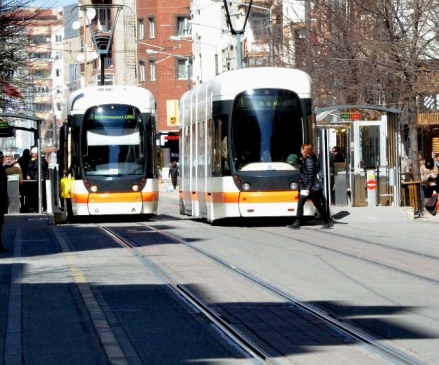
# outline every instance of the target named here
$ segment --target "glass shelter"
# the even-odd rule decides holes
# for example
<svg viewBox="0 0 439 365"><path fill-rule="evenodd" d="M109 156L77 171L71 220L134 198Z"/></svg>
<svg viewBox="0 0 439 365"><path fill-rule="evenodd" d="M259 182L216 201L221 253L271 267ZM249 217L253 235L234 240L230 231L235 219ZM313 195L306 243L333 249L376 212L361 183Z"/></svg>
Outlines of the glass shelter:
<svg viewBox="0 0 439 365"><path fill-rule="evenodd" d="M360 206L399 205L400 199L400 180L398 172L401 158L400 154L398 130L398 118L399 110L392 108L385 108L377 106L341 105L316 110L316 131L318 135L318 145L317 150L320 156L327 180L332 182L326 184L327 200L333 204L360 207ZM344 162L331 163L331 149L335 146L339 146Z"/></svg>

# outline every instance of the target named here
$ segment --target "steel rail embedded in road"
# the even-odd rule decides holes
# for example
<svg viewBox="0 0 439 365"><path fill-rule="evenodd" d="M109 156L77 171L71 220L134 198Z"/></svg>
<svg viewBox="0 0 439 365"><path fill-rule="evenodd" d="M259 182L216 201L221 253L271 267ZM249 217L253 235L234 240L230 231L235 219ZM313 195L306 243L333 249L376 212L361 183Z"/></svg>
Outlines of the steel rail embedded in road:
<svg viewBox="0 0 439 365"><path fill-rule="evenodd" d="M146 226L151 229L168 236L180 243L185 245L233 271L245 277L251 281L287 300L292 304L324 322L329 325L341 331L348 336L362 343L372 347L376 351L401 364L414 365L421 365L425 364L391 347L381 343L375 338L335 318L321 310L296 298L280 289L241 269L235 265L231 264L212 254L206 251L180 239L172 236L151 226Z"/></svg>
<svg viewBox="0 0 439 365"><path fill-rule="evenodd" d="M159 267L143 256L141 260L146 261L151 268L166 282L167 282L174 291L188 302L214 324L237 345L252 357L258 360L262 363L271 365L275 365L279 364L244 335L228 323L220 316L189 290L185 288L165 270ZM123 247L132 249L137 248L131 244L107 227L99 226L102 230ZM153 231L166 235L164 232L151 227L148 227L153 229Z"/></svg>

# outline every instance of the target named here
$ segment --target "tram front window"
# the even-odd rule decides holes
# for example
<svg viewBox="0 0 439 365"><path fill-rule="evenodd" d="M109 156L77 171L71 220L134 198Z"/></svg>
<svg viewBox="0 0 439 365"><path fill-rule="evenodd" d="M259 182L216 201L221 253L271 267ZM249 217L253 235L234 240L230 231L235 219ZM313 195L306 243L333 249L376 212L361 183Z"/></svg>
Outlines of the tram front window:
<svg viewBox="0 0 439 365"><path fill-rule="evenodd" d="M115 176L140 175L144 173L144 156L143 129L140 116L140 112L135 108L125 105L107 105L109 106L95 107L90 109L85 116L82 134L82 160L85 175L102 176Z"/></svg>
<svg viewBox="0 0 439 365"><path fill-rule="evenodd" d="M231 130L235 169L240 170L249 163L284 162L291 153L300 154L300 147L303 142L303 132L304 128L301 108L298 96L293 92L285 90L261 89L239 94L235 100L232 118L232 126ZM255 164L255 169L259 168Z"/></svg>

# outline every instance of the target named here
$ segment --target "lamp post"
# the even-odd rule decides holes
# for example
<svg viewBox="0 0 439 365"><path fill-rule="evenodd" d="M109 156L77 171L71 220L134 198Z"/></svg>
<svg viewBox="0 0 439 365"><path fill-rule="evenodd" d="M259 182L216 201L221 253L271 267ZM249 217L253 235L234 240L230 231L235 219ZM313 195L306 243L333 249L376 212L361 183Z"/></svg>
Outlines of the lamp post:
<svg viewBox="0 0 439 365"><path fill-rule="evenodd" d="M105 58L110 52L112 42L115 29L119 14L125 5L116 5L108 4L101 5L98 4L94 5L81 5L74 8L78 8L85 13L86 22L89 28L93 43L94 44L96 53L100 55L101 69L101 84L103 87L105 80L105 66L104 62ZM116 9L116 14L110 30L107 32L103 32L99 27L99 19L98 17L97 28L96 30L92 30L92 20L96 17L97 13L96 9L101 10L105 10L112 9Z"/></svg>
<svg viewBox="0 0 439 365"><path fill-rule="evenodd" d="M187 76L188 90L190 90L190 65L189 60L190 62L190 57L186 56L178 55L160 51L153 50L151 49L147 49L146 52L148 55L155 54L161 54L178 58L181 58L186 60L186 72Z"/></svg>
<svg viewBox="0 0 439 365"><path fill-rule="evenodd" d="M248 4L231 0L227 0L227 2L239 5L240 6L245 6L249 7L249 13L250 11L250 7L267 11L269 12L269 66L274 67L274 54L273 33L273 28L272 9L256 5Z"/></svg>
<svg viewBox="0 0 439 365"><path fill-rule="evenodd" d="M198 40L187 39L179 36L172 36L168 39L171 41L184 41L188 42L201 44L216 48L215 49L215 76L218 75L218 46L215 44L205 43Z"/></svg>
<svg viewBox="0 0 439 365"><path fill-rule="evenodd" d="M248 5L248 11L247 11L242 29L238 30L233 28L231 20L231 16L229 12L228 6L228 2L227 0L223 0L224 5L226 12L227 18L227 22L230 28L232 34L236 36L237 50L237 55L238 69L242 69L242 54L241 35L243 35L245 30L246 25L251 8L252 4L252 0L250 0L250 2Z"/></svg>

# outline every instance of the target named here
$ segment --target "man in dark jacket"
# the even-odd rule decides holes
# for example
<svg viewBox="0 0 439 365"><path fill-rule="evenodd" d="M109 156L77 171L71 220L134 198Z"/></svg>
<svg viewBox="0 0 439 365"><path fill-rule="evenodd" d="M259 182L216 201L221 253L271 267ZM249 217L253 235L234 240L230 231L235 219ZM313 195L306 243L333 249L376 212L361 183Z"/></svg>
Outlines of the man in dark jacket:
<svg viewBox="0 0 439 365"><path fill-rule="evenodd" d="M7 190L7 176L3 165L4 157L3 152L0 151L0 253L9 251L9 249L4 248L1 237L2 235L2 231L4 220L4 215L7 211L9 204L9 198Z"/></svg>
<svg viewBox="0 0 439 365"><path fill-rule="evenodd" d="M179 169L175 160L171 164L169 171L169 177L171 177L171 180L174 190L176 189L179 173Z"/></svg>

